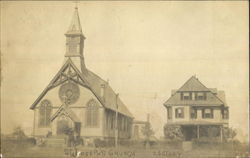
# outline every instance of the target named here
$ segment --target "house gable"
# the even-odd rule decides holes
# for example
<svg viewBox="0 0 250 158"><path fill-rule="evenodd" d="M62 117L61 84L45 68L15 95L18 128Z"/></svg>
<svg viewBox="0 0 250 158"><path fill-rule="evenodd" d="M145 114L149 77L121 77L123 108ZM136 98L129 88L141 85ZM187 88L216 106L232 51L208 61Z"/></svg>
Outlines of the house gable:
<svg viewBox="0 0 250 158"><path fill-rule="evenodd" d="M166 106L179 105L183 105L202 106L218 106L225 105L225 103L208 88L201 83L195 76L193 76L186 82L185 82L183 86L173 93L171 97L163 104ZM181 92L206 92L207 96L206 100L181 100Z"/></svg>
<svg viewBox="0 0 250 158"><path fill-rule="evenodd" d="M178 89L178 92L193 91L204 91L202 92L206 91L210 92L210 90L205 86L194 76L193 76L187 81L186 81L182 87Z"/></svg>

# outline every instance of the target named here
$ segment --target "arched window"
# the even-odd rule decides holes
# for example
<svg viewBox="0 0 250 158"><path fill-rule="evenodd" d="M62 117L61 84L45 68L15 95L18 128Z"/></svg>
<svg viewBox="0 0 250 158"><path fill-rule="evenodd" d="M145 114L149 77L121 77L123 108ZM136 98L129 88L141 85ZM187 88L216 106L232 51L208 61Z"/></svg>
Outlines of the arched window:
<svg viewBox="0 0 250 158"><path fill-rule="evenodd" d="M39 126L42 127L47 127L49 126L51 121L50 120L51 115L52 111L52 106L50 101L48 100L43 100L41 103L40 107L39 108Z"/></svg>
<svg viewBox="0 0 250 158"><path fill-rule="evenodd" d="M99 108L97 103L96 101L92 99L93 100L91 100L87 103L86 116L87 117L86 120L86 126L90 127L94 127L98 126L99 120L99 113L98 108Z"/></svg>

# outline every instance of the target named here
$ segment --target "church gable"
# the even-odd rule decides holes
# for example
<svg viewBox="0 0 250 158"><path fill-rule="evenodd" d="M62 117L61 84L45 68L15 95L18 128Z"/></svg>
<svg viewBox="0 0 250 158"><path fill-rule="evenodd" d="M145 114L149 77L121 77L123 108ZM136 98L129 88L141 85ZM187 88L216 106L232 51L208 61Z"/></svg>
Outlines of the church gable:
<svg viewBox="0 0 250 158"><path fill-rule="evenodd" d="M52 88L57 86L69 80L74 82L80 84L81 86L88 87L86 83L81 77L79 72L72 62L71 59L68 59L66 63L65 63L66 65L64 69L56 75L56 78L54 82L52 82Z"/></svg>
<svg viewBox="0 0 250 158"><path fill-rule="evenodd" d="M66 62L55 76L49 84L43 91L40 95L32 105L30 108L30 109L34 109L42 98L45 96L48 91L57 87L58 86L63 84L66 85L65 82L72 83L78 84L84 87L88 88L88 84L83 79L80 74L79 70L76 68L70 58ZM70 86L69 83L68 86ZM74 84L70 84L72 85Z"/></svg>

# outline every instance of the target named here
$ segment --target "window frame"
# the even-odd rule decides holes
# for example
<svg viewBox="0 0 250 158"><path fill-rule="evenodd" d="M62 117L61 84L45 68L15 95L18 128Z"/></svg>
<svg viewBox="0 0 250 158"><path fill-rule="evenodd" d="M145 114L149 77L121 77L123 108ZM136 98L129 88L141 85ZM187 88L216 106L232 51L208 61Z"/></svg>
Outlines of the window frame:
<svg viewBox="0 0 250 158"><path fill-rule="evenodd" d="M46 128L50 127L51 123L50 119L52 114L52 103L47 99L45 99L40 102L40 106L38 108L39 114L38 123L38 127L41 128ZM41 120L42 119L44 120Z"/></svg>
<svg viewBox="0 0 250 158"><path fill-rule="evenodd" d="M213 108L205 108L203 109L202 110L202 118L205 119L213 119L214 117L213 111L214 112ZM205 111L209 109L210 111L210 115L206 115Z"/></svg>
<svg viewBox="0 0 250 158"><path fill-rule="evenodd" d="M192 100L192 92L182 92L182 100Z"/></svg>
<svg viewBox="0 0 250 158"><path fill-rule="evenodd" d="M184 118L185 117L184 112L184 107L177 107L179 108L175 108L175 118L180 119ZM179 115L178 110L181 110L181 114L180 112L181 115Z"/></svg>
<svg viewBox="0 0 250 158"><path fill-rule="evenodd" d="M195 100L206 100L207 98L207 93L205 92L195 92ZM201 94L203 95L198 95Z"/></svg>
<svg viewBox="0 0 250 158"><path fill-rule="evenodd" d="M92 99L88 101L86 108L86 121L85 123L86 127L93 128L99 127L100 122L99 115L99 107L97 102L93 99Z"/></svg>

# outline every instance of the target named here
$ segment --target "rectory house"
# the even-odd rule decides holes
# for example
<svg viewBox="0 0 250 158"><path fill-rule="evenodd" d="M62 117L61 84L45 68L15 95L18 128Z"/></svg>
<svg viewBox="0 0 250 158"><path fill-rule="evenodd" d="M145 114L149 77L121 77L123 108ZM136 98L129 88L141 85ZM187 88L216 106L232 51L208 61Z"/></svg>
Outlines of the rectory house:
<svg viewBox="0 0 250 158"><path fill-rule="evenodd" d="M228 126L229 109L226 103L224 91L219 91L215 88L208 88L201 83L195 76L192 76L182 87L177 90L172 90L171 96L164 104L167 110L167 122L166 126L170 127L171 126L179 126L183 134L185 140L198 139L202 137L208 137L209 133L209 128L210 130L212 126L215 130L216 128L214 136L222 140L223 138L223 128Z"/></svg>
<svg viewBox="0 0 250 158"><path fill-rule="evenodd" d="M131 132L133 117L128 109L116 93L112 89L109 84L94 73L87 69L85 65L83 51L85 38L82 32L78 11L76 6L71 24L65 35L66 37L66 46L65 61L63 65L48 85L30 107L34 112L33 136L38 137L44 137L48 132L52 133L52 136L59 136L64 134L65 129L70 128L79 136L83 138L93 139L97 138L104 139L112 139L115 137L116 119L117 117L118 138L123 139L127 139L131 137Z"/></svg>

